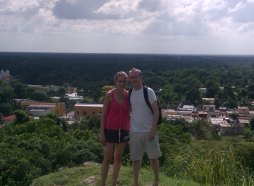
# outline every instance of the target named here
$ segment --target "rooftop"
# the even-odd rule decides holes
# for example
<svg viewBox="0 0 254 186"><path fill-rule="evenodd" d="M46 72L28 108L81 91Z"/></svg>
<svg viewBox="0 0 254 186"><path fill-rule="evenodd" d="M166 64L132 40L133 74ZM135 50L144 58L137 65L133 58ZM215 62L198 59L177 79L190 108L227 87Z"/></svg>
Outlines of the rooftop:
<svg viewBox="0 0 254 186"><path fill-rule="evenodd" d="M103 104L91 104L81 103L77 103L73 106L77 107L75 106L82 107L103 107Z"/></svg>

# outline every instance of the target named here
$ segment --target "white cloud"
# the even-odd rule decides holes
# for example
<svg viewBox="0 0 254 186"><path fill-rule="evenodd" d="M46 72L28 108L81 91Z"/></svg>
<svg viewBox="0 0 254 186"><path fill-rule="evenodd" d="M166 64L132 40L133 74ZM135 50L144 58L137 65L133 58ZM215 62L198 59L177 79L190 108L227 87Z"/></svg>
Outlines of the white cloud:
<svg viewBox="0 0 254 186"><path fill-rule="evenodd" d="M114 19L118 18L117 16L110 14L101 14L101 13L97 11L99 10L101 6L102 6L109 1L107 0L92 0L94 1L86 0L78 0L74 1L62 0L57 2L53 10L55 16L59 18L60 19L74 19L72 20L79 19L86 19L90 20L97 19Z"/></svg>
<svg viewBox="0 0 254 186"><path fill-rule="evenodd" d="M138 9L143 9L150 12L157 12L157 11L159 12L163 7L163 3L162 1L154 0L140 0L142 1L138 2Z"/></svg>
<svg viewBox="0 0 254 186"><path fill-rule="evenodd" d="M232 8L230 8L228 12L233 14L234 13L239 11L245 7L247 5L242 2L240 2L237 4Z"/></svg>
<svg viewBox="0 0 254 186"><path fill-rule="evenodd" d="M106 3L98 9L98 12L106 14L119 14L117 15L125 14L129 14L131 12L135 12L138 4L138 1L136 0L120 0L122 1L116 0L112 0Z"/></svg>
<svg viewBox="0 0 254 186"><path fill-rule="evenodd" d="M15 1L4 1L0 4L1 10L0 12L2 13L3 11L3 13L8 12L6 13L10 12L14 12L12 13L18 12L18 13L27 11L31 9L37 8L39 6L40 0L23 0L17 1L13 0Z"/></svg>
<svg viewBox="0 0 254 186"><path fill-rule="evenodd" d="M188 52L195 53L209 51L214 53L224 51L230 53L230 45L233 51L254 51L254 46L252 45L248 48L244 46L243 41L253 41L254 29L254 16L252 15L254 10L254 0L186 0L86 0L20 0L0 1L0 50L11 50L11 47L18 49L36 50L73 51L98 51L146 52L159 51L166 53L174 52L183 53ZM67 42L72 43L70 48L62 44ZM30 47L34 44L38 45L35 47ZM20 47L15 43L20 43ZM241 44L237 45L236 41ZM51 43L50 47L47 43Z"/></svg>
<svg viewBox="0 0 254 186"><path fill-rule="evenodd" d="M254 3L250 3L246 4L247 3L243 4L243 3L239 5L239 7L235 8L237 9L233 11L232 16L234 21L239 22L244 22L242 23L250 22L254 22L254 18L253 14L254 8Z"/></svg>

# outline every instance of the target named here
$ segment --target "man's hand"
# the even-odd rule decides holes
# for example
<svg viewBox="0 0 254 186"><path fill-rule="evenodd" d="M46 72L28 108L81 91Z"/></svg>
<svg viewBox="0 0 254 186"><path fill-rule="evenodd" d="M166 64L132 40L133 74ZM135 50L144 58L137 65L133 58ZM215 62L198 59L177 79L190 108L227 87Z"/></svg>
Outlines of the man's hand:
<svg viewBox="0 0 254 186"><path fill-rule="evenodd" d="M149 141L153 140L155 136L156 133L155 130L150 130L149 134L148 132L148 137Z"/></svg>

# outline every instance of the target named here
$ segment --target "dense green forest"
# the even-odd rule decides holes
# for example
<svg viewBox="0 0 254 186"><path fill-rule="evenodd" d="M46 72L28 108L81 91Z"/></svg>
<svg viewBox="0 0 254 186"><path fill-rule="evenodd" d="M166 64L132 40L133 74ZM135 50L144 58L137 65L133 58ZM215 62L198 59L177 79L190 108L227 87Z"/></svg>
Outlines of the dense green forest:
<svg viewBox="0 0 254 186"><path fill-rule="evenodd" d="M144 74L144 83L156 90L162 90L159 95L163 106L176 107L180 102L185 101L196 105L200 104L200 96L198 88L204 87L208 89L205 97L217 97L216 107L220 106L235 107L240 104L250 105L250 99L254 99L254 56L225 56L167 55L156 55L108 54L73 54L39 53L0 53L0 69L9 69L14 78L25 84L59 85L60 86L68 85L78 87L79 90L83 90L82 94L86 97L91 98L98 103L103 92L101 90L104 85L113 85L113 75L118 71L123 70L127 72L133 67L140 68ZM224 91L220 91L219 87L225 87Z"/></svg>
<svg viewBox="0 0 254 186"><path fill-rule="evenodd" d="M98 140L99 118L95 116L84 118L69 126L65 120L52 115L42 117L38 120L31 120L25 111L20 110L20 106L13 100L17 98L28 98L40 101L48 101L50 96L60 96L62 100L67 85L74 86L85 91L81 92L85 97L84 102L100 102L104 92L103 86L113 85L113 75L120 70L126 71L135 66L143 71L145 84L155 89L163 108L176 108L181 101L199 106L203 105L201 97L214 97L216 101L216 107L223 106L230 108L235 108L240 105L245 105L253 109L251 103L254 99L254 56L214 56L160 55L131 55L109 54L55 54L33 53L0 53L0 69L9 70L14 79L9 82L0 81L0 117L11 114L16 114L16 121L0 129L0 185L28 185L36 178L55 171L62 167L70 167L79 165L87 161L102 162L102 147ZM182 120L164 121L158 128L162 153L160 160L161 171L171 177L182 178L194 181L203 185L254 185L254 119L246 127L243 135L222 137L212 130L204 120L196 121L190 124ZM27 84L56 85L60 86L60 90L54 91L39 90L33 91L28 89ZM126 149L123 160L123 165L130 166L128 147ZM201 95L198 89L202 87L207 88L207 92ZM143 162L143 166L149 166L147 156Z"/></svg>

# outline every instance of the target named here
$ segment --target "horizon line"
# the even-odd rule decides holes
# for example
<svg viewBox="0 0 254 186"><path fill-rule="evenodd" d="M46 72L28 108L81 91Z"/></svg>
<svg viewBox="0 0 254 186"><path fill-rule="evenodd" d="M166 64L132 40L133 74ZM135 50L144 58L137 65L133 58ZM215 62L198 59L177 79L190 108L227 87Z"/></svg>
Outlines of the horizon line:
<svg viewBox="0 0 254 186"><path fill-rule="evenodd" d="M43 54L82 54L87 55L85 54L100 55L146 55L171 56L236 56L234 57L241 56L250 57L254 57L254 54L203 54L179 53L125 53L101 52L51 52L29 51L0 51L0 53L26 53Z"/></svg>

